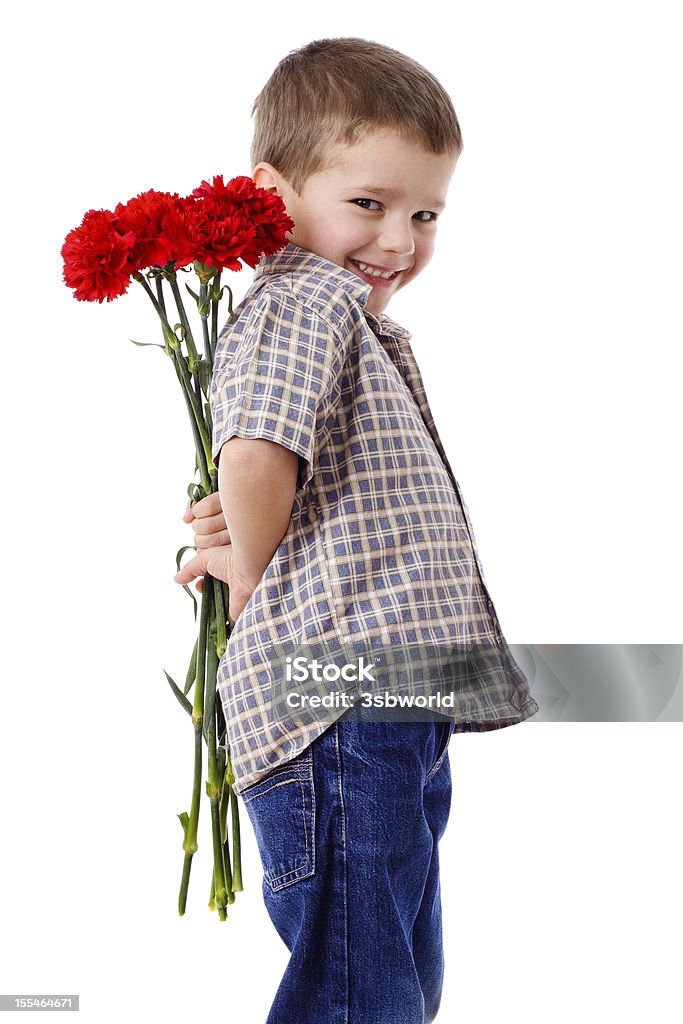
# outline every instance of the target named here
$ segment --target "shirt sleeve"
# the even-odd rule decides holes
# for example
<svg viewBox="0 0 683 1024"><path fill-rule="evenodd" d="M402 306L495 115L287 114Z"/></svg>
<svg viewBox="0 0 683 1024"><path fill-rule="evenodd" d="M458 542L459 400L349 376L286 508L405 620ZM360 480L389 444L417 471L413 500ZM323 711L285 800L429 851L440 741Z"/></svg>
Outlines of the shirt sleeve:
<svg viewBox="0 0 683 1024"><path fill-rule="evenodd" d="M342 342L332 326L314 310L306 307L290 296L271 293L256 300L233 358L212 377L210 395L212 422L212 459L217 467L222 445L233 436L249 439L262 438L278 443L301 456L299 478L302 488L311 479L315 455L326 433L325 425L335 402L338 380L343 360Z"/></svg>

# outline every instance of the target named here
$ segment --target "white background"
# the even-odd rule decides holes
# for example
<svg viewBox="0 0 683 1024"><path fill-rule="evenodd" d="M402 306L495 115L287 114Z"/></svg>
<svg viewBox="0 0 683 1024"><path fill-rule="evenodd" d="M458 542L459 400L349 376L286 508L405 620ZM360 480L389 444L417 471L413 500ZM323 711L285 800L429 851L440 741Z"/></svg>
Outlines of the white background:
<svg viewBox="0 0 683 1024"><path fill-rule="evenodd" d="M119 0L116 5L35 2L5 11L1 66L3 107L3 504L5 599L3 655L0 992L81 994L81 1018L96 1023L125 1020L134 1001L156 1020L224 1019L262 1024L288 957L261 904L259 856L243 809L245 890L223 925L207 910L211 865L206 803L186 916L176 915L182 834L176 815L190 806L192 729L169 691L161 668L182 679L195 635L189 598L173 580L176 550L193 536L181 519L193 466L191 439L171 365L158 349L137 349L127 339L159 342L157 318L138 284L112 304L77 303L61 281L60 244L88 208L109 208L150 187L186 194L205 177L249 173L250 105L278 61L291 49L323 36L358 35L401 49L436 73L453 98L465 143L440 224L435 261L387 310L409 329L440 433L469 507L488 583L509 643L681 643L680 445L681 243L680 37L674 3L455 3L448 9L430 0L404 8L389 3L157 4ZM680 724L552 724L532 722L496 733L455 737L451 749L454 801L442 853L447 976L440 1020L471 1024L524 1017L530 1022L681 1021L680 985L674 983L681 910L681 845L673 812L680 802ZM239 298L252 277L246 269L231 279Z"/></svg>

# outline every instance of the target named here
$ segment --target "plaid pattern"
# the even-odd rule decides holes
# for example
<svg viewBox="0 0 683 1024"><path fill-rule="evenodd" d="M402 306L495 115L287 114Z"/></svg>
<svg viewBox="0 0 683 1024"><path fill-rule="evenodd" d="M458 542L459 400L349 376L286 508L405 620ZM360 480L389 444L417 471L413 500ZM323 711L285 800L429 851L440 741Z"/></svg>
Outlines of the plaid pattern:
<svg viewBox="0 0 683 1024"><path fill-rule="evenodd" d="M249 291L219 336L210 393L213 428L212 455L217 465L222 444L233 436L270 439L300 455L298 485L288 530L234 628L219 668L217 684L225 714L237 793L304 750L330 723L330 718L274 717L268 655L275 645L328 643L494 645L497 665L476 671L476 683L456 716L455 731L489 730L521 722L540 710L506 644L485 581L465 503L438 436L407 332L384 314L377 316L363 310L371 288L353 273L291 243L279 252L260 261Z"/></svg>

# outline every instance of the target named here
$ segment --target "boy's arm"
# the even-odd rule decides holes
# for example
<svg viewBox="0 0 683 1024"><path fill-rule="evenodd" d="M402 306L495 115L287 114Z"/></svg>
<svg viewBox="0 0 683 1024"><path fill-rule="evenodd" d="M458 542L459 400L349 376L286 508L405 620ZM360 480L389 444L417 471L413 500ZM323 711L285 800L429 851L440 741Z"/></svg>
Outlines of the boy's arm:
<svg viewBox="0 0 683 1024"><path fill-rule="evenodd" d="M264 439L245 439L234 436L223 444L218 463L218 482L220 499L232 547L232 565L234 574L250 593L254 590L289 526L296 490L299 457L296 453L277 443Z"/></svg>
<svg viewBox="0 0 683 1024"><path fill-rule="evenodd" d="M234 435L221 446L218 462L219 493L209 495L198 503L203 513L196 522L204 521L197 539L205 543L197 546L197 554L184 565L174 577L175 582L185 585L206 573L228 584L230 596L228 613L235 622L246 605L289 526L296 489L299 456L286 447L266 439L244 439ZM223 532L228 541L220 545L211 544L209 538L213 532ZM196 586L203 593L203 578Z"/></svg>

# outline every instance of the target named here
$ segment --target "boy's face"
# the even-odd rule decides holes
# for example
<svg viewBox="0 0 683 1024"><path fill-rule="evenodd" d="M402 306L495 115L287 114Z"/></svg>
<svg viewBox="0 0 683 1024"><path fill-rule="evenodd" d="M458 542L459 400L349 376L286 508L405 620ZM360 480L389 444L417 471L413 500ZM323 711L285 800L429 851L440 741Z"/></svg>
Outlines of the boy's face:
<svg viewBox="0 0 683 1024"><path fill-rule="evenodd" d="M405 140L391 130L374 130L354 146L338 145L332 148L325 168L308 177L299 196L272 165L262 162L251 172L256 184L266 188L275 187L295 225L287 239L350 271L372 286L365 309L374 314L383 312L393 294L417 276L430 261L434 248L437 216L445 206L446 195L458 156L428 153L419 143ZM372 271L393 272L389 280L373 276Z"/></svg>

